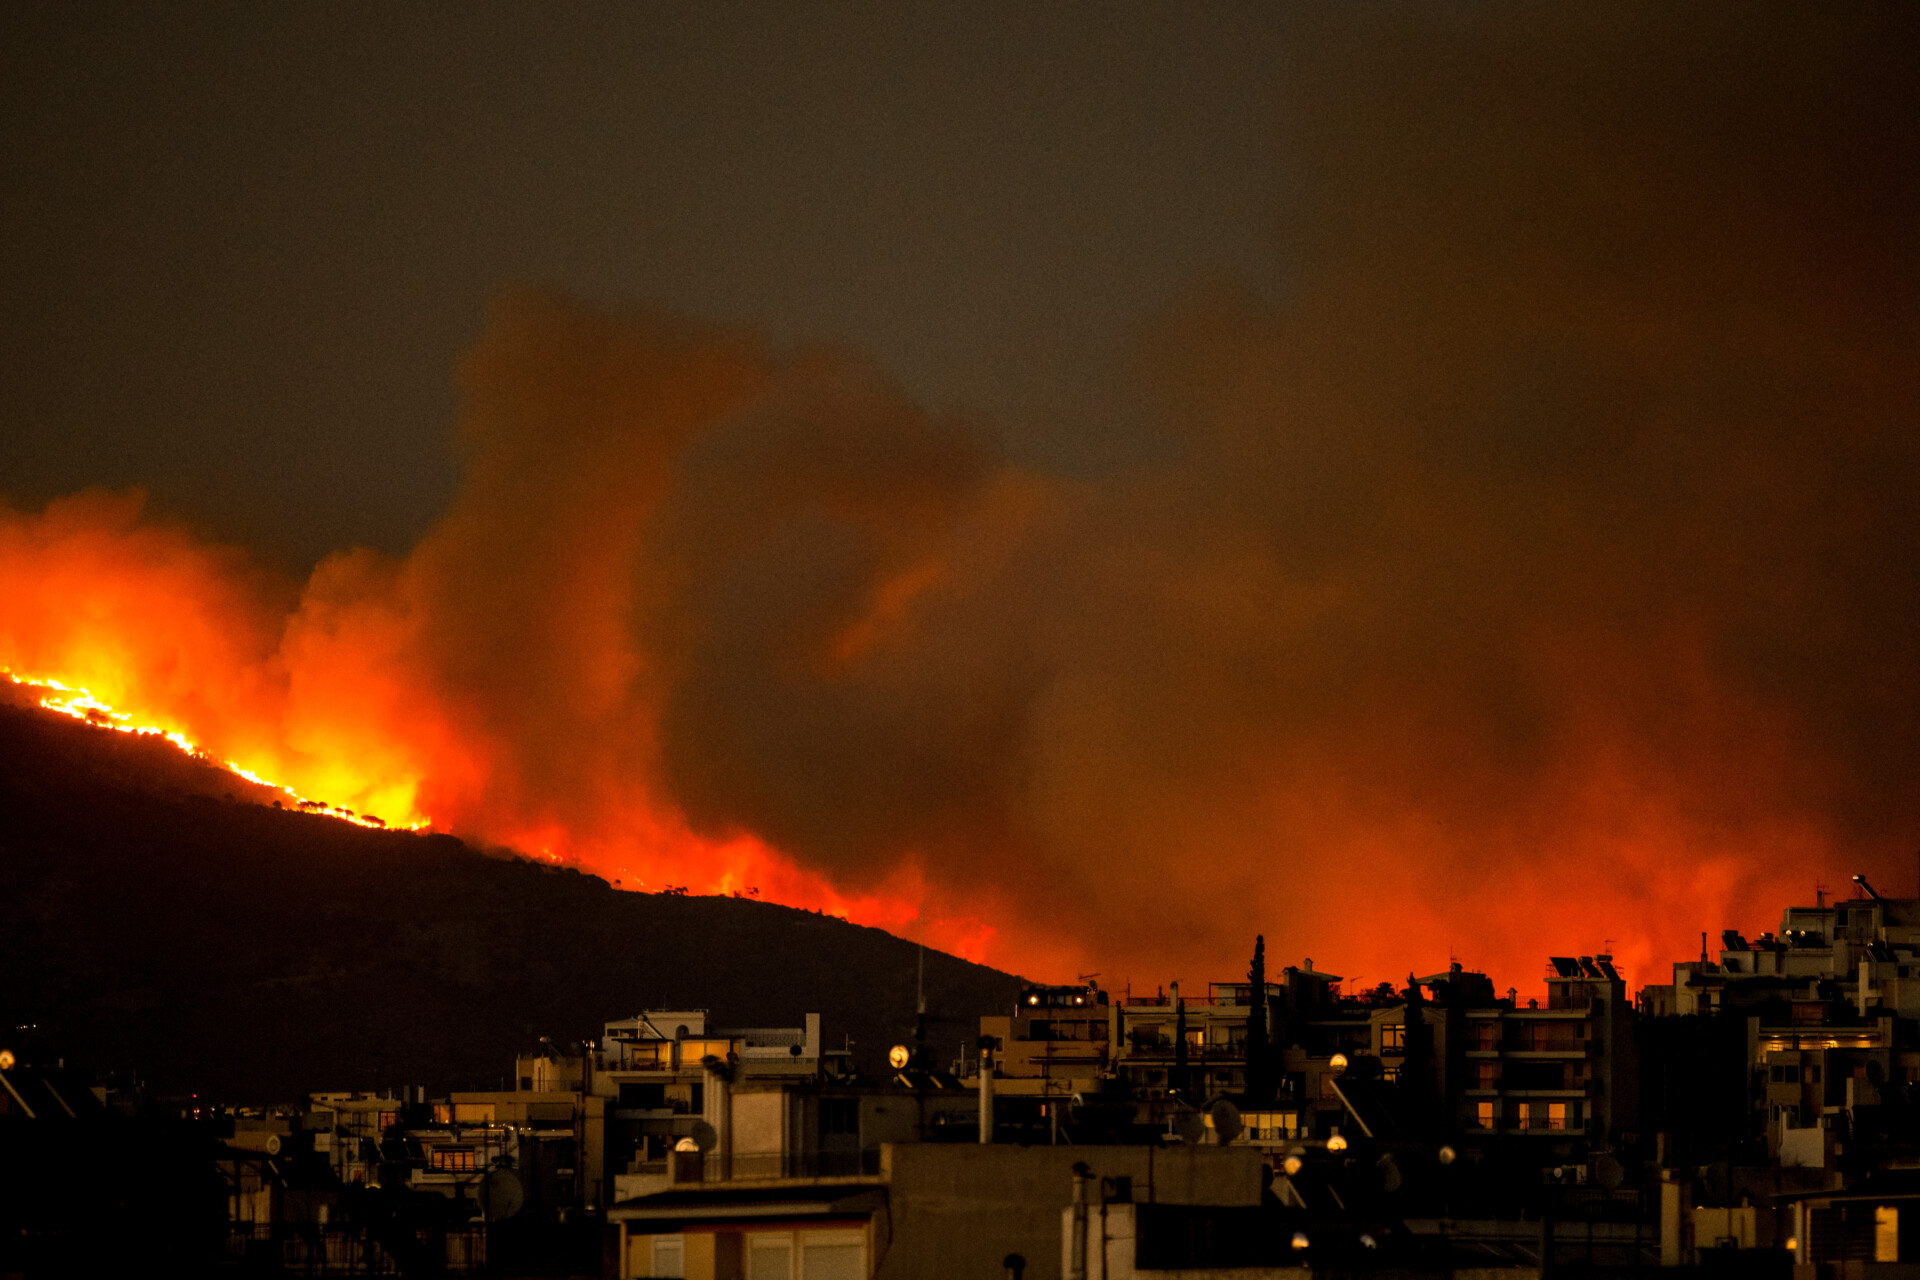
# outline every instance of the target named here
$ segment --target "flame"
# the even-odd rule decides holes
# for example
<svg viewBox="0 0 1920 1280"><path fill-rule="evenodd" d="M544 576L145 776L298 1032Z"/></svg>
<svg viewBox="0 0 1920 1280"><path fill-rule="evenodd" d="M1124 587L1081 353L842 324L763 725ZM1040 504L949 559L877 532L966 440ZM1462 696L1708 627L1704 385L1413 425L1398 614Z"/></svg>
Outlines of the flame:
<svg viewBox="0 0 1920 1280"><path fill-rule="evenodd" d="M192 756L280 794L298 811L341 820L372 829L386 829L397 826L414 831L430 830L432 824L424 819L396 825L370 813L359 813L306 797L233 760L224 760L211 755L180 730L147 723L137 723L133 713L122 711L96 697L89 689L67 683L55 677L23 674L0 666L0 677L36 696L37 705L97 727L138 736L163 738Z"/></svg>
<svg viewBox="0 0 1920 1280"><path fill-rule="evenodd" d="M987 959L995 930L967 910L931 911L935 895L909 859L877 882L849 892L752 833L701 835L641 777L602 778L585 808L568 809L514 784L507 745L445 696L422 666L419 582L402 566L365 550L329 557L296 594L258 573L243 555L146 516L143 494L90 491L53 502L38 516L0 509L0 674L44 708L114 732L157 737L275 793L287 807L372 828L433 829L599 873L625 890L750 896L882 928L977 959Z"/></svg>

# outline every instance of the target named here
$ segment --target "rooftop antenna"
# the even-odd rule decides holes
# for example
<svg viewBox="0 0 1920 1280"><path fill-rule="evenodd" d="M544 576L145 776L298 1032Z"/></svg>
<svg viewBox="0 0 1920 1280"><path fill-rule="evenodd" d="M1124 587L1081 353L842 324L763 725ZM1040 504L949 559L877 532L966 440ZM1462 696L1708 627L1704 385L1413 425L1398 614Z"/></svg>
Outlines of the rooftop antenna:
<svg viewBox="0 0 1920 1280"><path fill-rule="evenodd" d="M1822 882L1816 882L1816 909L1823 909L1825 905L1826 885Z"/></svg>
<svg viewBox="0 0 1920 1280"><path fill-rule="evenodd" d="M917 947L916 1018L913 1062L915 1066L925 1067L926 1050L925 1046L926 1026L926 1002L924 988L924 940Z"/></svg>

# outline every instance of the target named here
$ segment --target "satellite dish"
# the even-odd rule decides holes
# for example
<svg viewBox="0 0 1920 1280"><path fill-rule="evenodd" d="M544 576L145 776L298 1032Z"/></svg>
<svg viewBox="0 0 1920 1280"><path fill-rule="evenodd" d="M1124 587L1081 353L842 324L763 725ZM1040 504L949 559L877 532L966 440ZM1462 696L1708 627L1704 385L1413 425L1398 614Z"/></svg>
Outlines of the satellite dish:
<svg viewBox="0 0 1920 1280"><path fill-rule="evenodd" d="M282 1138L277 1134L270 1134L266 1140L265 1151L270 1156L279 1154L282 1147Z"/></svg>
<svg viewBox="0 0 1920 1280"><path fill-rule="evenodd" d="M1392 1193L1400 1189L1403 1183L1403 1176L1391 1153L1384 1153L1376 1163L1375 1169L1382 1191L1386 1193Z"/></svg>
<svg viewBox="0 0 1920 1280"><path fill-rule="evenodd" d="M476 1196L486 1222L502 1221L518 1214L524 1205L524 1188L518 1177L508 1169L495 1169L488 1173L480 1182L476 1190Z"/></svg>
<svg viewBox="0 0 1920 1280"><path fill-rule="evenodd" d="M895 1045L889 1050L888 1059L891 1066L897 1070L906 1069L911 1059L911 1053L906 1045Z"/></svg>
<svg viewBox="0 0 1920 1280"><path fill-rule="evenodd" d="M1225 1099L1221 1099L1214 1102L1208 1110L1217 1141L1222 1144L1230 1143L1242 1132L1242 1119L1238 1108L1231 1102Z"/></svg>
<svg viewBox="0 0 1920 1280"><path fill-rule="evenodd" d="M1616 1158L1610 1155L1601 1155L1595 1163L1594 1169L1596 1180L1604 1189L1613 1190L1620 1186L1624 1178L1624 1168Z"/></svg>
<svg viewBox="0 0 1920 1280"><path fill-rule="evenodd" d="M1198 1111L1182 1110L1174 1115L1172 1122L1176 1134L1182 1142L1190 1145L1200 1143L1204 1137L1205 1131L1204 1121Z"/></svg>
<svg viewBox="0 0 1920 1280"><path fill-rule="evenodd" d="M694 1121L690 1135L698 1151L705 1152L713 1150L717 1143L718 1133L711 1124L703 1119Z"/></svg>

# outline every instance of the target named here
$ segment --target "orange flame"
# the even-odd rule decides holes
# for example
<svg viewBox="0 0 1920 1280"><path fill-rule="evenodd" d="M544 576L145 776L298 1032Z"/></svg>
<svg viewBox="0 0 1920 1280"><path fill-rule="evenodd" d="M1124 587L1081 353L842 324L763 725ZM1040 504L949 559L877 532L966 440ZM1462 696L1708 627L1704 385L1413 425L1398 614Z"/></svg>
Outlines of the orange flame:
<svg viewBox="0 0 1920 1280"><path fill-rule="evenodd" d="M372 829L385 829L399 824L410 830L430 830L431 824L425 820L392 825L376 815L352 811L302 796L297 791L269 779L235 761L214 758L180 730L168 730L157 725L136 723L132 713L120 711L94 696L90 690L65 683L57 678L24 675L0 666L0 675L15 686L37 694L37 705L101 728L142 736L163 737L193 757L204 760L260 786L282 793L300 811L345 821Z"/></svg>
<svg viewBox="0 0 1920 1280"><path fill-rule="evenodd" d="M419 627L406 608L404 575L370 551L336 556L321 564L276 630L269 601L282 591L232 550L206 546L182 530L143 519L144 495L88 492L54 502L38 517L0 509L0 675L46 708L116 732L164 736L183 750L281 794L292 807L369 827L438 828L547 860L582 865L629 889L756 896L888 929L973 958L984 958L995 931L964 912L929 916L927 883L909 863L863 892L846 892L750 833L703 837L637 781L601 796L591 821L540 815L540 799L503 807L483 736L462 740L452 715L410 662Z"/></svg>

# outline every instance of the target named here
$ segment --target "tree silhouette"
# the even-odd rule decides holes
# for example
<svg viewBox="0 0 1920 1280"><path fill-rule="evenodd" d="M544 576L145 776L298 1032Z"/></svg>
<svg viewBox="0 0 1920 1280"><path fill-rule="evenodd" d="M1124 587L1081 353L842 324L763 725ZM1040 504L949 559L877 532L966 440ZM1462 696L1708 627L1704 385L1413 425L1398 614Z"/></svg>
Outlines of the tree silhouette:
<svg viewBox="0 0 1920 1280"><path fill-rule="evenodd" d="M1262 1107L1272 1104L1275 1089L1268 1021L1264 948L1264 935L1257 935L1249 970L1245 1046L1246 1062L1244 1100L1249 1106Z"/></svg>

